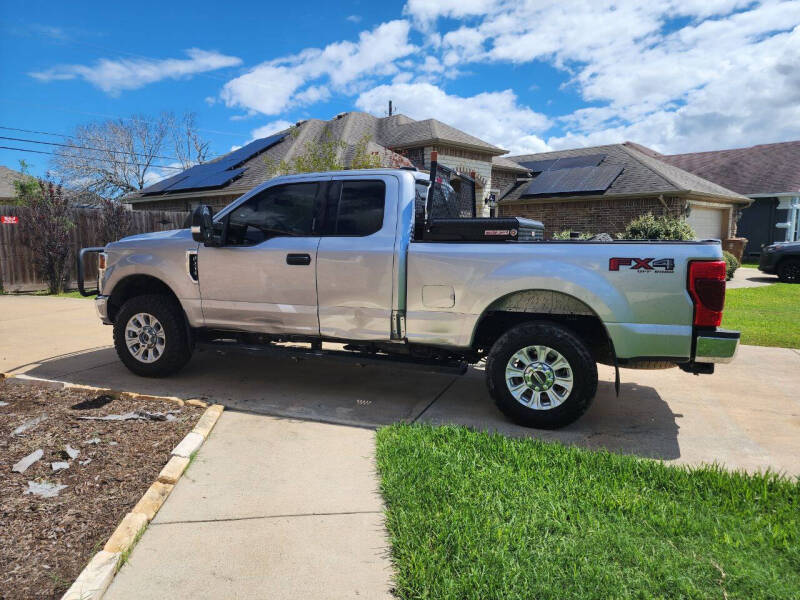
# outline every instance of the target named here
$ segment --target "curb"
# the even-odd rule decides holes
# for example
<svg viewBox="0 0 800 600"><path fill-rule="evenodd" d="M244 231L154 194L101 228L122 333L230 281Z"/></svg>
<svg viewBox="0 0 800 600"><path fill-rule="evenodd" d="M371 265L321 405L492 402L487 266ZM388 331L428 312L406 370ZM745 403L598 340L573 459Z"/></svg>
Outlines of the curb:
<svg viewBox="0 0 800 600"><path fill-rule="evenodd" d="M193 430L187 434L172 451L172 456L159 474L157 479L144 494L132 510L122 520L106 543L102 551L98 552L89 562L72 585L63 596L61 600L99 600L103 596L123 562L127 557L150 522L161 507L190 463L192 454L202 446L224 410L223 405L212 405L206 409ZM155 396L136 396L138 397L163 398Z"/></svg>
<svg viewBox="0 0 800 600"><path fill-rule="evenodd" d="M101 550L93 556L60 600L99 600L105 593L117 572L150 522L161 507L190 463L192 455L199 449L210 434L224 410L224 406L218 404L209 406L201 400L194 399L186 401L176 397L147 395L37 378L21 375L12 375L0 372L0 379L11 385L36 385L61 389L72 389L87 390L123 398L165 400L197 407L207 407L195 426L171 452L171 457L158 476L131 511L124 517Z"/></svg>

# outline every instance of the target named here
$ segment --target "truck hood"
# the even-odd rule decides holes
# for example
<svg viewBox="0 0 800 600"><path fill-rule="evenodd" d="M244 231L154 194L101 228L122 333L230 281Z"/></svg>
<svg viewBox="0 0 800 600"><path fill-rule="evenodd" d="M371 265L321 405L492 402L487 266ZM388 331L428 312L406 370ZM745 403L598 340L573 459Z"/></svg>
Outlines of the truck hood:
<svg viewBox="0 0 800 600"><path fill-rule="evenodd" d="M115 243L136 243L154 241L171 240L192 239L191 233L191 229L178 229L172 230L140 234L124 237Z"/></svg>

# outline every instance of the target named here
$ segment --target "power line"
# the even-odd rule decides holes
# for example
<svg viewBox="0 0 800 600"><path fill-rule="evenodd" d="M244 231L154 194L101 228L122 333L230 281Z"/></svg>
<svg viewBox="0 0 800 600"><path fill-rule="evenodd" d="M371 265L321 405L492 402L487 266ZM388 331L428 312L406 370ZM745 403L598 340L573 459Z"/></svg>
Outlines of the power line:
<svg viewBox="0 0 800 600"><path fill-rule="evenodd" d="M95 161L108 162L114 164L137 166L146 167L151 167L161 169L170 169L180 171L185 170L181 167L175 167L163 165L135 163L116 161L112 159L96 158L72 157L78 160L89 162ZM0 149L50 155L57 155L53 152L42 151L30 149L12 147L0 145Z"/></svg>
<svg viewBox="0 0 800 600"><path fill-rule="evenodd" d="M90 150L102 152L106 152L118 154L125 154L135 156L142 156L147 157L147 153L141 153L118 150L114 150L60 143L34 140L30 139L0 136L0 139L21 142L40 144L51 145L70 148ZM168 160L180 160L178 157L154 155L151 158L158 158Z"/></svg>
<svg viewBox="0 0 800 600"><path fill-rule="evenodd" d="M35 104L7 98L0 98L0 101L24 106L28 108L38 108L66 112L110 119L118 119L128 121L134 121L138 119L130 117L123 117L118 115L114 115L84 111L56 106L50 105ZM239 138L244 137L244 134L210 129L197 128L198 131L205 131L205 132L231 136ZM146 119L140 118L140 120L152 123L157 122L150 119Z"/></svg>
<svg viewBox="0 0 800 600"><path fill-rule="evenodd" d="M18 128L4 126L0 126L0 129L12 131L16 131L20 132L36 134L54 136L68 138L73 137L66 134L48 132Z"/></svg>

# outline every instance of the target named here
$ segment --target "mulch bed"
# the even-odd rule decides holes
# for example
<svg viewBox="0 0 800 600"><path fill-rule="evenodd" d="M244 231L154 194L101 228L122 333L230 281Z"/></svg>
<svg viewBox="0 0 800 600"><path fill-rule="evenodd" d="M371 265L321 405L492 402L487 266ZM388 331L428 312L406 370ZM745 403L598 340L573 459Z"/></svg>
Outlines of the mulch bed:
<svg viewBox="0 0 800 600"><path fill-rule="evenodd" d="M59 598L71 584L94 553L100 550L125 514L132 509L169 459L171 450L193 427L202 413L202 409L159 400L100 397L96 391L43 388L0 381L0 566L0 599L25 598ZM141 410L166 416L172 410L169 420L135 420L113 421L81 420L76 417L121 414ZM43 497L27 493L30 481L66 485L55 497ZM12 472L12 465L38 449L43 450L43 457L22 473ZM44 415L45 419L19 434L11 433L22 425ZM56 472L50 465L54 462L68 462L70 467ZM67 445L81 453L73 459L66 452Z"/></svg>

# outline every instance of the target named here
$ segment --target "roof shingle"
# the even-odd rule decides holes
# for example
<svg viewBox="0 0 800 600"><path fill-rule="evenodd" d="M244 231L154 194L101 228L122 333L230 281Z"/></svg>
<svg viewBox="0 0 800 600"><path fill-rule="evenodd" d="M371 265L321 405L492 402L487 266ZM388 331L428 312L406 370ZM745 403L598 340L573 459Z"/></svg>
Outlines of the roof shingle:
<svg viewBox="0 0 800 600"><path fill-rule="evenodd" d="M660 156L659 160L668 163L745 195L800 192L800 140L780 143L759 145L750 147L727 150Z"/></svg>
<svg viewBox="0 0 800 600"><path fill-rule="evenodd" d="M639 150L624 144L613 144L602 146L564 150L526 155L512 156L507 158L518 162L543 160L597 154L606 154L600 166L622 166L623 171L602 195L607 196L641 194L666 194L686 192L711 196L742 203L746 202L747 198L735 192L650 156ZM508 201L519 200L526 186L516 185L501 200Z"/></svg>

